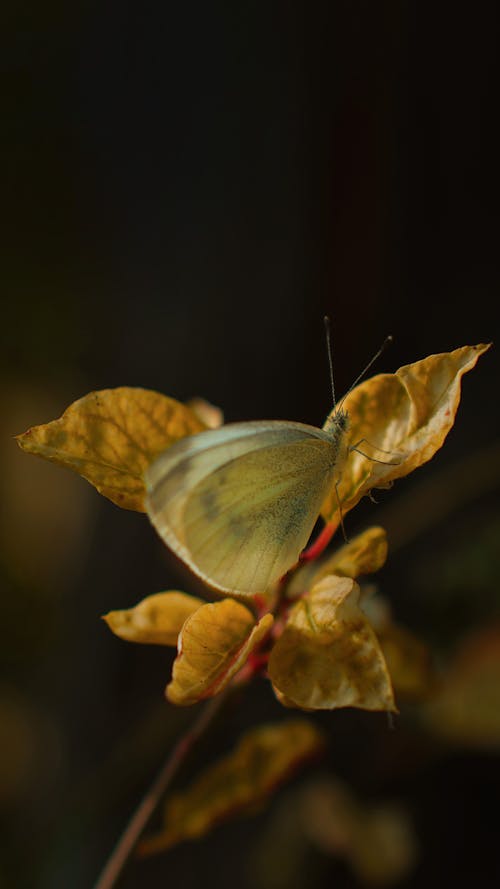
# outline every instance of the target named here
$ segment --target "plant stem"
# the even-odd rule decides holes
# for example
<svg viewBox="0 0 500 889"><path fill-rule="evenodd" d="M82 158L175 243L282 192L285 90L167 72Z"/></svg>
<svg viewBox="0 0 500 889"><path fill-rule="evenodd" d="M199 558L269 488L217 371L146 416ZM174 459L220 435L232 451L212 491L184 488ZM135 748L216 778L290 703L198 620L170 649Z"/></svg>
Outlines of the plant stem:
<svg viewBox="0 0 500 889"><path fill-rule="evenodd" d="M167 758L162 768L135 810L106 863L93 889L113 889L126 863L167 788L189 752L196 742L203 734L213 720L226 697L225 693L221 693L212 699L206 704L193 724L186 733L179 740Z"/></svg>
<svg viewBox="0 0 500 889"><path fill-rule="evenodd" d="M319 557L326 548L338 527L338 523L330 523L325 525L315 541L305 550L300 554L300 562L309 562Z"/></svg>

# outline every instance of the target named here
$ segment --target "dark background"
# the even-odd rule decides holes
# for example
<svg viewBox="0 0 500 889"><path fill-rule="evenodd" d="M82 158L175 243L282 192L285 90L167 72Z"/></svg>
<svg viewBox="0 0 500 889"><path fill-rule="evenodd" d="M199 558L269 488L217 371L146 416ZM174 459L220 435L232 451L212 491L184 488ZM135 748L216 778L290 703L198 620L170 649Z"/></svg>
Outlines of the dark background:
<svg viewBox="0 0 500 889"><path fill-rule="evenodd" d="M84 889L91 884L136 800L192 714L162 704L171 654L117 641L98 617L168 586L195 587L160 545L144 516L118 510L77 478L20 454L10 436L59 415L70 402L91 390L124 384L155 388L181 400L200 394L224 408L226 419L287 418L321 425L330 403L322 315L333 318L335 376L339 392L352 382L388 332L396 338L377 366L389 371L429 354L496 338L498 322L496 136L498 93L493 89L496 41L496 3L463 8L402 2L264 3L52 2L4 6L2 168L3 192L1 368L3 445L1 544L4 632L0 703L7 740L1 775L3 829L9 848L0 872L1 889ZM421 852L417 868L402 886L498 886L498 819L492 805L500 785L497 755L462 749L429 754L429 741L404 728L389 734L384 716L339 711L317 717L332 737L326 766L364 796L401 798L415 821ZM434 527L428 510L417 516L418 538L395 552L379 581L400 619L445 650L468 629L498 614L496 463L491 482L466 495L444 526ZM270 816L264 814L224 827L194 847L188 844L166 856L130 866L122 886L213 885L282 889L257 877L252 863ZM365 523L383 522L385 504L400 504L392 525L413 508L415 492L455 464L471 473L498 436L496 349L464 381L464 400L451 436L432 464L382 498L381 509L365 503L349 520L350 534ZM178 780L182 785L199 766L233 744L245 726L284 715L264 682L231 707ZM439 566L474 543L486 575L450 591L439 606ZM319 856L298 886L358 886L348 866Z"/></svg>

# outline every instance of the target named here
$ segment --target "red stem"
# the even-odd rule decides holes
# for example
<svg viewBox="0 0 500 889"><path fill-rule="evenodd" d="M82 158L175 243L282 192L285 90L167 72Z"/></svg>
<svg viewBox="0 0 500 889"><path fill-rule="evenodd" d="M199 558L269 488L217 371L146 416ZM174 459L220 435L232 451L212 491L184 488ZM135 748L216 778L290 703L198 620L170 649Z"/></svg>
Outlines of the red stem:
<svg viewBox="0 0 500 889"><path fill-rule="evenodd" d="M305 550L300 554L300 561L311 561L319 557L323 552L329 543L339 524L330 523L326 524L314 542Z"/></svg>

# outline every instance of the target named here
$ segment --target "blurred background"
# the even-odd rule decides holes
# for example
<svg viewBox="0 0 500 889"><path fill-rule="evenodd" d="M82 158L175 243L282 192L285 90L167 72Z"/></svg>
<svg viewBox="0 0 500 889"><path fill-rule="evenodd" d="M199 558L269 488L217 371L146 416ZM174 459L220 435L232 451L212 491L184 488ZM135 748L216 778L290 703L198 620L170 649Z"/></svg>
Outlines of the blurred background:
<svg viewBox="0 0 500 889"><path fill-rule="evenodd" d="M79 478L21 453L11 436L59 416L69 403L91 390L122 385L151 387L183 401L198 394L223 407L227 420L283 418L321 425L331 405L322 316L332 315L336 388L345 391L389 332L396 340L376 366L386 372L435 352L498 338L496 93L494 89L496 3L463 10L404 2L257 3L63 2L26 2L3 6L3 188L1 379L2 456L0 540L3 628L2 641L0 799L5 850L0 867L1 889L84 889L91 886L128 816L173 742L193 719L193 711L176 710L162 701L173 655L159 648L128 645L112 636L99 615L166 588L199 589L158 540L143 515L119 510ZM473 665L461 731L423 725L417 702L403 702L392 732L384 715L343 710L314 717L330 737L322 765L303 771L263 813L220 827L206 839L129 867L119 886L202 885L264 889L385 884L413 887L498 886L500 663L497 359L497 345L465 379L456 426L432 463L348 516L348 534L374 523L387 527L391 549L387 567L374 579L397 619L426 645L437 668L445 671L472 633L487 677ZM397 806L395 847L404 863L382 873L358 866L316 835L306 840L289 812L307 809L309 825L329 806L338 811L338 780L362 807ZM287 717L263 681L230 705L178 777L179 788L255 723Z"/></svg>

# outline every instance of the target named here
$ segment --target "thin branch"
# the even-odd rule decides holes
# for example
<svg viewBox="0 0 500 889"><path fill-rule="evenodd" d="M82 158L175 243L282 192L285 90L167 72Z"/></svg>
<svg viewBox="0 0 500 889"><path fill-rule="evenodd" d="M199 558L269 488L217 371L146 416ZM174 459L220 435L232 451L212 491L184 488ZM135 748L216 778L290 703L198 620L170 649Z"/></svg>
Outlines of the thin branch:
<svg viewBox="0 0 500 889"><path fill-rule="evenodd" d="M300 562L309 562L319 557L326 548L338 527L338 523L333 522L331 523L325 524L315 541L305 550L300 555Z"/></svg>
<svg viewBox="0 0 500 889"><path fill-rule="evenodd" d="M210 700L204 707L195 722L179 740L167 758L161 770L139 804L106 863L104 868L93 889L113 889L124 867L146 826L173 778L189 752L196 742L204 733L221 707L227 695L223 692Z"/></svg>

